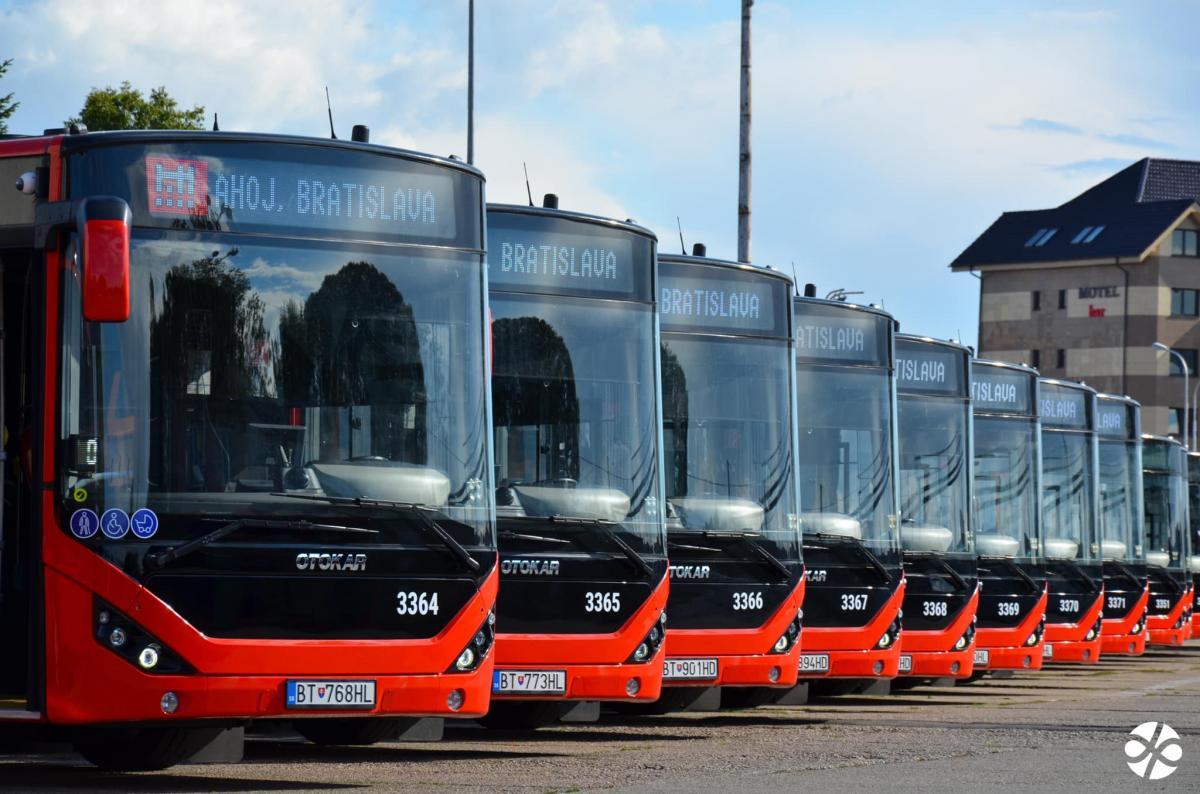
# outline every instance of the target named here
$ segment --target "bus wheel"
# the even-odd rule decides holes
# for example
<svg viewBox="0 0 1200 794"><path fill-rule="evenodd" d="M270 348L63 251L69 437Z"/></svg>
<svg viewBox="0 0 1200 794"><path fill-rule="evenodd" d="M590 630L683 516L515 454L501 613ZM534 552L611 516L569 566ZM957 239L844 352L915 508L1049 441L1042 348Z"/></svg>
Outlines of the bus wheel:
<svg viewBox="0 0 1200 794"><path fill-rule="evenodd" d="M369 745L385 741L397 739L402 731L416 720L391 717L374 717L372 718L326 718L299 720L293 721L293 728L306 739L314 744L330 746Z"/></svg>
<svg viewBox="0 0 1200 794"><path fill-rule="evenodd" d="M86 729L76 734L73 742L76 749L87 761L102 769L116 771L144 771L161 770L186 761L216 739L221 732L221 728L189 728L164 727L160 728L98 728Z"/></svg>
<svg viewBox="0 0 1200 794"><path fill-rule="evenodd" d="M780 695L789 691L765 687L722 687L720 705L722 709L748 709L755 708L773 703Z"/></svg>
<svg viewBox="0 0 1200 794"><path fill-rule="evenodd" d="M503 730L534 730L557 724L565 711L564 704L554 701L504 702L492 701L488 713L478 720L484 727Z"/></svg>

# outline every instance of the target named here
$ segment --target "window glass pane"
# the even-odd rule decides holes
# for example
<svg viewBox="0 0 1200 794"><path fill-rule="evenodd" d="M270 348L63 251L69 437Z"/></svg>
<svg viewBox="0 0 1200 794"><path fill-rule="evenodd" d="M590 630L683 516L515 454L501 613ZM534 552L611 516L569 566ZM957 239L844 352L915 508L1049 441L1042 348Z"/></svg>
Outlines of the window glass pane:
<svg viewBox="0 0 1200 794"><path fill-rule="evenodd" d="M1184 256L1197 256L1197 231L1184 231Z"/></svg>
<svg viewBox="0 0 1200 794"><path fill-rule="evenodd" d="M1174 230L1172 237L1172 255L1178 256L1183 254L1183 232L1180 230Z"/></svg>
<svg viewBox="0 0 1200 794"><path fill-rule="evenodd" d="M1171 315L1179 315L1183 314L1182 300L1183 300L1183 290L1172 289L1171 294Z"/></svg>
<svg viewBox="0 0 1200 794"><path fill-rule="evenodd" d="M1033 246L1046 231L1044 228L1038 230L1025 242L1025 247Z"/></svg>
<svg viewBox="0 0 1200 794"><path fill-rule="evenodd" d="M1085 243L1090 243L1096 239L1105 229L1104 224L1093 228L1091 231L1083 241Z"/></svg>
<svg viewBox="0 0 1200 794"><path fill-rule="evenodd" d="M1080 230L1071 241L1072 244L1077 244L1083 241L1092 231L1094 227L1088 226Z"/></svg>
<svg viewBox="0 0 1200 794"><path fill-rule="evenodd" d="M1196 290L1183 290L1182 313L1188 316L1197 316L1197 298L1200 293Z"/></svg>
<svg viewBox="0 0 1200 794"><path fill-rule="evenodd" d="M1170 408L1168 416L1168 427L1167 431L1168 435L1178 435L1180 431L1180 416L1182 412L1180 408Z"/></svg>

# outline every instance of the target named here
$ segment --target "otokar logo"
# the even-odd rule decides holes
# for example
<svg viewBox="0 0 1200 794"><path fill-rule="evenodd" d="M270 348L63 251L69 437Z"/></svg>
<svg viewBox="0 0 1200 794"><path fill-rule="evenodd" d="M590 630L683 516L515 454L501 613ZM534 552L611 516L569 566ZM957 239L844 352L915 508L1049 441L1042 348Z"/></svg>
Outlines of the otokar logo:
<svg viewBox="0 0 1200 794"><path fill-rule="evenodd" d="M1133 737L1125 745L1125 754L1130 759L1127 764L1131 771L1143 779L1158 780L1167 777L1175 771L1182 756L1182 749L1179 736L1175 730L1165 723L1146 722L1133 729L1129 734Z"/></svg>
<svg viewBox="0 0 1200 794"><path fill-rule="evenodd" d="M303 571L365 571L367 564L367 556L363 554L323 553L299 553L296 558L296 569Z"/></svg>

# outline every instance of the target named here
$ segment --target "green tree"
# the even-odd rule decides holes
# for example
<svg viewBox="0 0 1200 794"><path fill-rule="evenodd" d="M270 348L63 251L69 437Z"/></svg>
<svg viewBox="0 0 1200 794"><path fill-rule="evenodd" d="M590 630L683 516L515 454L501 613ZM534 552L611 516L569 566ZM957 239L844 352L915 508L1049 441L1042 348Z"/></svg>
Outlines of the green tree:
<svg viewBox="0 0 1200 794"><path fill-rule="evenodd" d="M5 95L0 95L0 134L4 134L8 133L7 119L11 117L19 106L20 103L13 101L13 93L9 93ZM12 63L11 59L0 61L0 78L2 78Z"/></svg>
<svg viewBox="0 0 1200 794"><path fill-rule="evenodd" d="M203 128L205 115L204 106L196 106L189 110L179 107L177 101L169 95L165 87L152 88L148 98L126 81L117 88L92 89L87 96L79 115L68 120L67 124L82 122L91 131L139 129L173 129L196 130Z"/></svg>

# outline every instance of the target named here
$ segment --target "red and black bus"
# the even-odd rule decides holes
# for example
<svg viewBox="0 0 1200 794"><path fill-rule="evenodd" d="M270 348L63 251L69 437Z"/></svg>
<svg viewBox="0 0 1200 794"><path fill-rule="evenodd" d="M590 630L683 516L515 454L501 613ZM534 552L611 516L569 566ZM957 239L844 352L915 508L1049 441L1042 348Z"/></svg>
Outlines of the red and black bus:
<svg viewBox="0 0 1200 794"><path fill-rule="evenodd" d="M1023 365L977 359L972 362L972 408L973 416L975 541L981 586L978 614L973 679L989 671L1040 669L1047 597L1040 515L1041 474L1039 463L1040 432L1037 414L1037 371Z"/></svg>
<svg viewBox="0 0 1200 794"><path fill-rule="evenodd" d="M1189 566L1191 571L1193 595L1191 625L1191 638L1200 638L1200 452L1188 452L1188 460L1190 552Z"/></svg>
<svg viewBox="0 0 1200 794"><path fill-rule="evenodd" d="M1140 403L1128 397L1100 394L1097 398L1096 421L1098 440L1099 532L1105 594L1101 639L1101 654L1136 655L1144 653L1147 635L1145 630L1149 590L1144 548Z"/></svg>
<svg viewBox="0 0 1200 794"><path fill-rule="evenodd" d="M501 580L492 709L483 722L494 727L536 727L554 722L573 709L572 720L598 718L600 701L654 701L659 697L668 581L663 515L654 234L634 224L560 210L552 193L540 208L491 204L488 209L488 262L493 341L492 395Z"/></svg>
<svg viewBox="0 0 1200 794"><path fill-rule="evenodd" d="M155 768L181 761L225 728L258 718L289 718L304 736L320 742L363 743L394 735L402 717L483 715L490 699L492 616L497 580L487 394L482 175L461 163L358 142L228 133L154 132L60 134L0 140L0 258L3 292L3 418L6 454L0 618L8 642L0 660L0 724L59 729L94 763L116 768Z"/></svg>
<svg viewBox="0 0 1200 794"><path fill-rule="evenodd" d="M1100 658L1104 583L1098 536L1098 445L1096 431L1096 392L1085 384L1042 378L1040 382L1039 413L1042 429L1042 519L1049 594L1043 650L1045 661L1095 664Z"/></svg>
<svg viewBox="0 0 1200 794"><path fill-rule="evenodd" d="M960 344L900 334L896 340L900 509L906 583L903 608L900 676L913 679L969 678L973 671L977 612L979 601L979 574L973 534L974 512L971 503L973 472L970 349Z"/></svg>
<svg viewBox="0 0 1200 794"><path fill-rule="evenodd" d="M1191 637L1192 587L1189 563L1188 464L1186 449L1173 438L1143 434L1143 482L1145 506L1145 554L1149 576L1150 591L1147 622L1148 643L1153 646L1178 646Z"/></svg>
<svg viewBox="0 0 1200 794"><path fill-rule="evenodd" d="M806 566L805 626L799 676L832 693L851 691L895 678L899 667L900 615L905 586L899 539L899 508L896 481L896 413L893 317L877 308L817 299L811 285L793 302L797 344L797 410L799 425L798 463Z"/></svg>
<svg viewBox="0 0 1200 794"><path fill-rule="evenodd" d="M692 256L658 255L661 338L664 461L671 582L664 667L664 705L705 707L700 697L718 687L725 706L747 706L767 702L776 691L794 688L798 668L804 579L796 475L795 364L791 310L792 280L778 271L707 258L698 244Z"/></svg>

